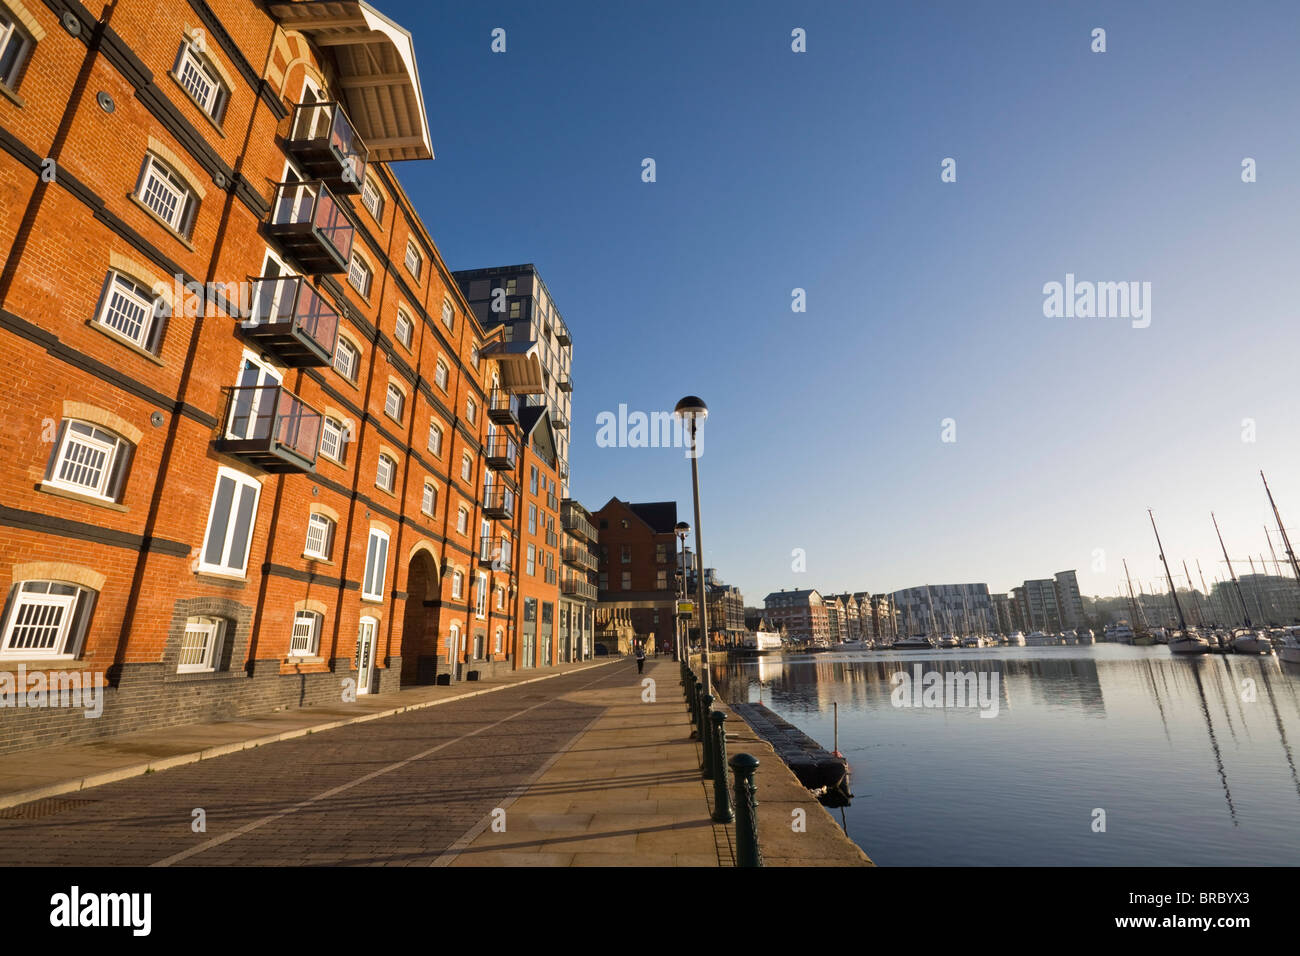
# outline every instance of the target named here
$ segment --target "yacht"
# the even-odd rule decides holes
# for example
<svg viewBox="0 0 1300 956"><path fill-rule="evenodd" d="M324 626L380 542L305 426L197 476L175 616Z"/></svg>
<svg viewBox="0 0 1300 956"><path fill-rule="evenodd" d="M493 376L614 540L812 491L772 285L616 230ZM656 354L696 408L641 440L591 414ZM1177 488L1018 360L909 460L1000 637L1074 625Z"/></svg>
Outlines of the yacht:
<svg viewBox="0 0 1300 956"><path fill-rule="evenodd" d="M978 635L967 635L961 639L961 646L966 647L981 647L986 646L985 639Z"/></svg>
<svg viewBox="0 0 1300 956"><path fill-rule="evenodd" d="M1095 635L1091 629L1083 629L1076 632L1076 636L1078 644L1083 645L1091 645L1096 643Z"/></svg>
<svg viewBox="0 0 1300 956"><path fill-rule="evenodd" d="M1260 655L1273 654L1273 643L1264 632L1248 628L1235 628L1229 646L1233 652L1241 654Z"/></svg>
<svg viewBox="0 0 1300 956"><path fill-rule="evenodd" d="M849 639L835 643L832 648L834 651L850 651L866 649L866 645L861 639Z"/></svg>
<svg viewBox="0 0 1300 956"><path fill-rule="evenodd" d="M1285 633L1277 647L1277 655L1281 661L1294 664L1300 664L1300 628L1294 627L1285 628Z"/></svg>
<svg viewBox="0 0 1300 956"><path fill-rule="evenodd" d="M1123 621L1112 625L1107 625L1103 633L1103 640L1116 643L1125 644L1133 644L1134 640L1136 636L1131 626L1126 622Z"/></svg>
<svg viewBox="0 0 1300 956"><path fill-rule="evenodd" d="M1208 641L1191 630L1185 631L1174 631L1168 638L1167 642L1171 653L1183 655L1198 655L1210 653L1211 647Z"/></svg>
<svg viewBox="0 0 1300 956"><path fill-rule="evenodd" d="M892 646L895 649L933 649L935 645L934 641L929 637L922 635L912 635L912 636L895 640Z"/></svg>
<svg viewBox="0 0 1300 956"><path fill-rule="evenodd" d="M1025 646L1026 642L1024 633L1020 631L1016 631L1006 637L1005 642L1008 646Z"/></svg>
<svg viewBox="0 0 1300 956"><path fill-rule="evenodd" d="M941 648L955 648L960 646L959 638L952 634L944 634L937 640L937 646Z"/></svg>
<svg viewBox="0 0 1300 956"><path fill-rule="evenodd" d="M1028 635L1025 639L1025 646L1046 646L1055 644L1056 638L1040 630L1036 630Z"/></svg>

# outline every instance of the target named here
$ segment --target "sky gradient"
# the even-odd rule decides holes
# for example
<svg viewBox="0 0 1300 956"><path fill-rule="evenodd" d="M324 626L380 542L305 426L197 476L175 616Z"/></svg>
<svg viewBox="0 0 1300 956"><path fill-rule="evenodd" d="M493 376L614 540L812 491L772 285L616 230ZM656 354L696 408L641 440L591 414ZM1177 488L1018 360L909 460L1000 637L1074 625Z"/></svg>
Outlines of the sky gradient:
<svg viewBox="0 0 1300 956"><path fill-rule="evenodd" d="M535 262L571 330L574 344L572 495L594 510L610 498L677 501L690 522L690 465L680 449L598 448L596 418L601 411L669 409L688 392L710 404L701 471L704 561L755 604L781 586L880 592L929 583L985 581L994 592L1074 567L1084 594L1116 594L1123 556L1144 583L1162 574L1145 509L1154 508L1169 558L1223 573L1209 512L1216 511L1234 562L1267 551L1263 527L1272 520L1257 471L1265 469L1284 517L1300 530L1300 399L1294 387L1300 313L1300 57L1300 3L688 4L379 3L413 34L437 160L395 167L452 269ZM1070 273L1080 280L1151 282L1151 326L1135 330L1127 318L1044 318L1043 286ZM944 157L957 160L957 182L939 181ZM1242 158L1256 159L1258 182L1242 183ZM507 52L491 53L491 30L506 29ZM807 30L807 53L791 52L793 28ZM1093 28L1106 29L1107 52L1090 52ZM791 311L792 289L806 289L807 312ZM643 158L655 159L657 182L641 181ZM945 418L956 420L956 442L940 441ZM806 552L806 572L792 571L793 549Z"/></svg>

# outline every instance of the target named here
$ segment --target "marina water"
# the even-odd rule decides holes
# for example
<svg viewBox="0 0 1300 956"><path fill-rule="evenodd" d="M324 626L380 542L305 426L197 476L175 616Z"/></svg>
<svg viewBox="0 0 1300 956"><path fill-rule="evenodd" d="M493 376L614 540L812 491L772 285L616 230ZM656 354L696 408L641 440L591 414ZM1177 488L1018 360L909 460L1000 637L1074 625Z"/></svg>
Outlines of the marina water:
<svg viewBox="0 0 1300 956"><path fill-rule="evenodd" d="M833 704L839 703L839 749L850 763L853 798L850 807L829 811L879 865L1294 865L1300 861L1300 667L1271 657L1219 656L1172 658L1167 648L1098 644L1055 647L1000 647L920 651L863 651L773 655L715 663L715 677L729 699L763 703L828 748L833 746ZM999 696L995 707L981 707L974 691L965 702L935 691L925 707L913 679L931 672L949 686L973 675Z"/></svg>

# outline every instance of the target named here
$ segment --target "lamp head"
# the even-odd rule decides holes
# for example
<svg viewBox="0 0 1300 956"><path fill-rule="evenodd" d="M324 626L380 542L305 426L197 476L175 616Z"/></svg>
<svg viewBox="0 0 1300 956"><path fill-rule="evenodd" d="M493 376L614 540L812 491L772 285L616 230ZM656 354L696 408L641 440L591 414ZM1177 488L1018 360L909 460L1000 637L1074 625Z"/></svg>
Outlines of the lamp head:
<svg viewBox="0 0 1300 956"><path fill-rule="evenodd" d="M701 421L707 419L708 409L703 400L696 396L688 395L680 400L675 407L674 413L687 420L697 419Z"/></svg>

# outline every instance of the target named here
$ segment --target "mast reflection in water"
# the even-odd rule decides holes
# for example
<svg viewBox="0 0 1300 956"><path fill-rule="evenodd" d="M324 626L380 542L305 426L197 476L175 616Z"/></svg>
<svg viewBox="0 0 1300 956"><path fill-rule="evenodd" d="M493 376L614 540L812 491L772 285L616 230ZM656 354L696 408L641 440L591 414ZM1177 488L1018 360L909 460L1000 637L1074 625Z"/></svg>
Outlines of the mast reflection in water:
<svg viewBox="0 0 1300 956"><path fill-rule="evenodd" d="M1270 657L1218 656L1173 659L1165 647L1098 646L999 648L912 652L873 651L765 657L716 663L715 679L730 700L760 701L827 747L832 743L832 702L839 702L839 747L851 764L853 800L842 817L848 833L880 865L1294 865L1300 858L1300 785L1295 748L1300 745L1300 668ZM973 691L963 707L947 689L963 683L974 689L977 680L997 693L996 707L981 707ZM928 707L913 686L916 673L935 674Z"/></svg>

